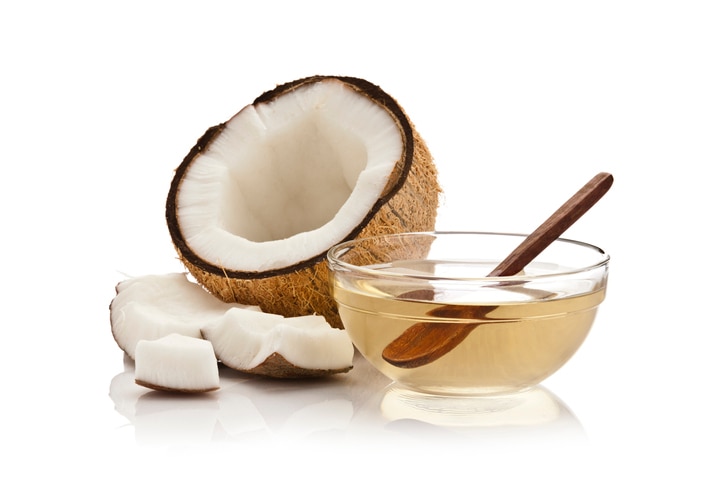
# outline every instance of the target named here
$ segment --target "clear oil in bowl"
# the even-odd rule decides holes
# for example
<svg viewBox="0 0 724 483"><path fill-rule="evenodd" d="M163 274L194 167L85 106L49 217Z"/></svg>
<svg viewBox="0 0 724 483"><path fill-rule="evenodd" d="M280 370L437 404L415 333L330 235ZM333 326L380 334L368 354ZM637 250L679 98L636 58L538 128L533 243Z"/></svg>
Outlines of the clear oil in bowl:
<svg viewBox="0 0 724 483"><path fill-rule="evenodd" d="M334 277L333 291L344 326L358 350L380 371L398 383L418 391L441 394L463 394L478 395L516 392L532 387L552 374L568 361L585 339L593 323L597 308L605 297L605 284L593 280L565 279L531 285L475 287L467 284L458 288L443 282L444 289L426 281L416 290L434 292L434 300L420 300L407 282L403 285L391 279ZM421 322L478 324L465 340L444 356L426 365L414 368L397 368L382 359L382 353L386 346L411 326ZM389 271L411 274L454 273L459 276L461 270L480 271L482 265L468 266L423 260L406 262L402 267L398 261ZM486 308L484 317L473 319L431 317L429 312L438 307L466 307L471 305ZM532 264L525 269L528 274L548 273L552 267Z"/></svg>

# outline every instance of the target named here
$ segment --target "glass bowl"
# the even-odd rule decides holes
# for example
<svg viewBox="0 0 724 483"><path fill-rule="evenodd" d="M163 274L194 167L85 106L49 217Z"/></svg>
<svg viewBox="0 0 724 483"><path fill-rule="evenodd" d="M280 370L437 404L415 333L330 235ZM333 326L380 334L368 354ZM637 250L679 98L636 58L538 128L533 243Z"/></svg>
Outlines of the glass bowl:
<svg viewBox="0 0 724 483"><path fill-rule="evenodd" d="M569 360L585 340L594 321L597 309L605 297L609 257L604 251L590 244L558 238L519 274L505 277L487 277L493 268L524 240L525 235L500 233L464 232L430 232L385 235L348 241L331 248L327 255L331 288L343 324L356 348L377 369L401 386L421 393L449 395L493 395L519 392L535 386L555 372ZM439 355L416 366L401 366L395 359L391 364L386 347L409 330L430 326L440 323L444 334L465 328L464 335ZM419 340L408 345L412 350L424 347L425 341Z"/></svg>

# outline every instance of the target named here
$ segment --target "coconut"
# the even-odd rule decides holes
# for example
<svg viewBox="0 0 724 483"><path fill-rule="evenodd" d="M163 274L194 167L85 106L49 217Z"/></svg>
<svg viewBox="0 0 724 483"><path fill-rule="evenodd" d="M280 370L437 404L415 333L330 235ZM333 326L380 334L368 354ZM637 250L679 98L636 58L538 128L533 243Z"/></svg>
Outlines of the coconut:
<svg viewBox="0 0 724 483"><path fill-rule="evenodd" d="M135 359L135 352L138 342L142 340L155 340L173 333L201 339L201 327L222 317L225 312L231 308L258 311L260 307L225 303L211 294L198 284L188 279L185 273L170 273L135 276L119 282L116 286L116 295L110 303L110 317L112 334L117 344L131 359Z"/></svg>
<svg viewBox="0 0 724 483"><path fill-rule="evenodd" d="M331 327L322 315L313 315L293 317L285 317L275 314L232 308L219 320L202 328L202 336L212 343L217 358L226 366L241 372L285 379L296 378L312 378L347 372L352 369L354 348L345 330Z"/></svg>
<svg viewBox="0 0 724 483"><path fill-rule="evenodd" d="M129 278L116 285L117 294L110 303L112 333L119 346L136 364L138 384L151 388L192 392L212 389L210 363L200 361L206 359L207 346L211 348L213 362L219 360L226 365L239 371L277 378L301 378L318 377L347 372L352 369L354 349L346 331L331 327L320 314L287 318L280 315L262 312L259 307L224 302L215 297L198 284L187 279L184 273L170 273L162 275L147 275ZM187 339L203 340L204 344L196 344ZM196 365L200 366L198 371L191 369Z"/></svg>
<svg viewBox="0 0 724 483"><path fill-rule="evenodd" d="M171 239L184 265L199 283L223 301L259 306L263 311L290 317L320 313L333 328L342 326L330 293L325 255L330 247L347 240L379 234L434 230L440 189L431 153L398 103L381 88L365 80L351 77L314 76L283 84L263 94L224 123L209 128L177 168L167 197L166 217Z"/></svg>
<svg viewBox="0 0 724 483"><path fill-rule="evenodd" d="M218 366L213 347L209 341L179 334L173 333L154 340L140 340L137 345L135 367L135 380L137 384L151 389L178 392L196 393L213 391L219 389L220 385Z"/></svg>

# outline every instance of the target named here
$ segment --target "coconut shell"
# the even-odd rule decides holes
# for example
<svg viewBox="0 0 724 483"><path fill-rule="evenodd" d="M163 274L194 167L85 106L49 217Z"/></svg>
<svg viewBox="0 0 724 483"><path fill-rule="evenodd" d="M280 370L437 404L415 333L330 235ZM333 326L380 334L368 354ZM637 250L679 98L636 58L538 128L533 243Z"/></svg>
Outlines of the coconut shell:
<svg viewBox="0 0 724 483"><path fill-rule="evenodd" d="M226 125L220 124L209 129L198 141L177 169L167 198L166 217L172 240L182 262L198 282L223 301L259 306L263 311L290 317L314 314L323 315L332 327L342 328L336 305L330 293L329 273L326 263L326 251L292 266L265 272L237 272L212 264L196 255L185 242L176 217L176 195L181 186L186 169ZM268 102L283 94L307 84L332 79L343 82L369 98L388 111L398 123L404 146L402 155L391 175L381 197L355 229L329 246L353 239L385 234L434 230L441 190L437 177L437 170L428 147L398 103L379 87L365 80L351 77L315 76L284 84L258 97L253 104Z"/></svg>
<svg viewBox="0 0 724 483"><path fill-rule="evenodd" d="M264 362L254 368L244 370L236 369L242 372L257 375L279 379L305 379L320 378L348 372L353 368L351 366L337 369L312 369L299 367L289 362L281 355L275 352L268 357Z"/></svg>

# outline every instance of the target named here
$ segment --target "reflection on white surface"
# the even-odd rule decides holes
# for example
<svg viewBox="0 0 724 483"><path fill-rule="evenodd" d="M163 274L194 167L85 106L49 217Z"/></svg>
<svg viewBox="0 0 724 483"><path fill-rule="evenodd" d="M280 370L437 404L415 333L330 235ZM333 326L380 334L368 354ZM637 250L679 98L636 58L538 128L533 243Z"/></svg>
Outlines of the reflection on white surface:
<svg viewBox="0 0 724 483"><path fill-rule="evenodd" d="M135 384L133 362L126 360L126 369L111 380L110 395L117 411L128 419L135 429L136 441L141 444L164 445L197 444L276 437L287 439L303 438L318 433L345 429L349 424L353 414L352 402L335 381L279 381L247 376L221 368L221 390L200 394L178 394L149 390Z"/></svg>
<svg viewBox="0 0 724 483"><path fill-rule="evenodd" d="M197 395L167 393L150 390L135 384L133 362L126 358L124 370L113 378L110 385L110 396L117 412L124 416L134 428L136 442L142 445L175 446L273 440L286 441L343 439L352 435L356 438L383 434L387 437L417 438L426 436L443 437L454 440L505 441L523 442L542 437L560 443L585 441L585 431L571 411L551 392L541 387L510 396L490 398L460 398L424 396L397 387L371 367L362 357L356 356L354 369L350 373L319 380L275 380L243 374L221 367L221 390Z"/></svg>
<svg viewBox="0 0 724 483"><path fill-rule="evenodd" d="M385 393L381 406L382 413L390 420L413 419L439 426L458 427L528 426L549 423L560 418L563 408L552 394L540 387L536 387L524 392L509 395L482 397L462 397L419 394L403 388L393 386Z"/></svg>
<svg viewBox="0 0 724 483"><path fill-rule="evenodd" d="M380 406L381 413L389 422L387 428L410 432L427 432L467 440L472 437L481 442L492 442L499 444L504 441L517 443L536 441L543 437L547 442L566 443L585 441L585 433L582 426L570 410L558 398L545 388L538 386L526 391L510 395L479 397L458 397L425 395L391 385L384 394Z"/></svg>

